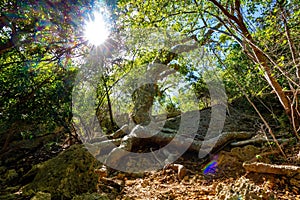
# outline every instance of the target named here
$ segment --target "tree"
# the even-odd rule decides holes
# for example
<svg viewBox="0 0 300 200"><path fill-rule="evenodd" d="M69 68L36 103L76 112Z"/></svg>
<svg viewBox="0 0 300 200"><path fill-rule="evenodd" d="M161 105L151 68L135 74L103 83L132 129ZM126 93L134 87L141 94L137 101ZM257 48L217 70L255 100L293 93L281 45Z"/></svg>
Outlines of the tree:
<svg viewBox="0 0 300 200"><path fill-rule="evenodd" d="M299 94L299 51L298 47L299 23L299 1L291 1L287 2L283 1L243 1L239 0L219 1L215 0L201 1L162 1L120 1L120 11L124 10L123 15L121 15L122 25L133 28L138 27L157 27L174 30L187 37L192 39L199 44L219 53L226 58L227 54L226 49L229 44L235 43L239 45L244 53L254 66L256 65L276 95L290 121L296 135L300 139L298 133L300 129L300 116L298 96Z"/></svg>
<svg viewBox="0 0 300 200"><path fill-rule="evenodd" d="M48 1L9 1L3 0L0 6L0 82L1 87L0 98L0 110L1 116L0 123L2 127L0 133L2 138L4 138L1 142L2 146L1 153L6 151L11 140L22 137L25 138L32 138L52 134L56 126L62 126L68 133L70 130L70 126L72 116L71 109L71 93L76 72L73 61L70 58L79 53L79 48L85 44L79 36L83 33L78 28L83 21L84 13L82 6L89 7L89 1L66 2L58 1L54 2Z"/></svg>

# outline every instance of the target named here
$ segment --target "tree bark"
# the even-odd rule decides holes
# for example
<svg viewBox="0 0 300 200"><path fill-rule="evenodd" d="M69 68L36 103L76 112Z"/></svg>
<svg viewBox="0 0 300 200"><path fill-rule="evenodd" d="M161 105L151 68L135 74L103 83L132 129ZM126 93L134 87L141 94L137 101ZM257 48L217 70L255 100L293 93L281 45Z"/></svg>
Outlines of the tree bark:
<svg viewBox="0 0 300 200"><path fill-rule="evenodd" d="M109 114L111 126L112 130L114 127L114 121L113 117L112 108L110 97L108 87L106 83L107 79L107 77L103 77L103 82L105 90L105 92L107 99L108 106L109 112Z"/></svg>
<svg viewBox="0 0 300 200"><path fill-rule="evenodd" d="M132 94L132 98L134 105L133 112L132 110L131 117L132 119L135 124L139 124L146 125L150 123L151 121L151 108L153 104L155 95L157 92L157 85L153 83L149 83L151 84L147 84L143 85L139 88Z"/></svg>

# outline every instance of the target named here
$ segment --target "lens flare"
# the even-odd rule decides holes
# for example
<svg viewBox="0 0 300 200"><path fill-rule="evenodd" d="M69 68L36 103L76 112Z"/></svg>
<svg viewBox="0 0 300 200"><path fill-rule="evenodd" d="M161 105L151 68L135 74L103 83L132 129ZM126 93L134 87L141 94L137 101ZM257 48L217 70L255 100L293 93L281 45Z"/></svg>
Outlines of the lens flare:
<svg viewBox="0 0 300 200"><path fill-rule="evenodd" d="M215 160L213 160L207 164L203 169L203 174L205 175L210 174L214 174L216 171L217 165L218 167L218 162Z"/></svg>
<svg viewBox="0 0 300 200"><path fill-rule="evenodd" d="M88 41L90 44L95 45L97 46L102 44L106 41L109 36L110 33L106 23L102 14L101 13L95 12L93 15L93 19L90 15L89 20L88 19L85 23L85 27L84 36Z"/></svg>

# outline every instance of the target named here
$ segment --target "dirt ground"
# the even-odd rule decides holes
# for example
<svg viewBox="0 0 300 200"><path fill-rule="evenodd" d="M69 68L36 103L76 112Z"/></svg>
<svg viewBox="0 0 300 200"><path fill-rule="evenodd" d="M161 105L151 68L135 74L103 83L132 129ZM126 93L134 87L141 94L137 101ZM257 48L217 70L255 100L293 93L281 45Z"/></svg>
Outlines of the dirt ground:
<svg viewBox="0 0 300 200"><path fill-rule="evenodd" d="M119 172L114 172L110 179L116 182L121 181L124 187L118 195L109 197L115 199L185 199L278 199L300 199L300 179L292 181L292 178L281 175L246 172L242 165L245 161L270 163L271 164L284 164L300 166L299 157L300 147L299 143L297 144L289 145L285 148L285 152L289 159L285 159L277 150L275 146L270 146L256 147L252 145L228 149L221 151L216 155L212 155L204 162L197 159L195 155L187 154L180 158L177 162L182 165L188 170L185 176L180 180L176 170L170 168L153 172L148 172L142 175L126 174ZM99 193L104 192L99 189Z"/></svg>

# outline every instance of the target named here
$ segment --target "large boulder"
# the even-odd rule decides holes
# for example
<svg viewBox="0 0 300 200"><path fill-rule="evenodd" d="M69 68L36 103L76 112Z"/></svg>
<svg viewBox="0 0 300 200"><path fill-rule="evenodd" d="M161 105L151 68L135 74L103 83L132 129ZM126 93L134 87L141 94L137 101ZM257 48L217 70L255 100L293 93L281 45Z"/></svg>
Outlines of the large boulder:
<svg viewBox="0 0 300 200"><path fill-rule="evenodd" d="M96 192L96 189L98 178L94 171L100 164L84 147L83 145L75 145L64 151L54 158L47 161L34 166L23 178L27 178L34 177L32 182L25 186L22 192L31 196L40 192L51 193L51 198L58 199L72 199L74 196L85 193L91 193Z"/></svg>

